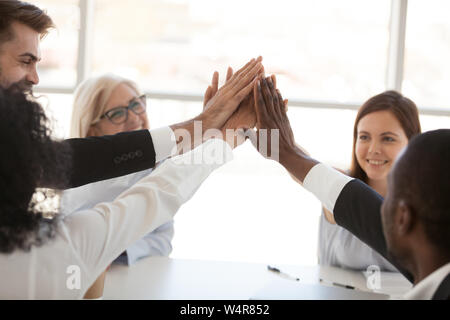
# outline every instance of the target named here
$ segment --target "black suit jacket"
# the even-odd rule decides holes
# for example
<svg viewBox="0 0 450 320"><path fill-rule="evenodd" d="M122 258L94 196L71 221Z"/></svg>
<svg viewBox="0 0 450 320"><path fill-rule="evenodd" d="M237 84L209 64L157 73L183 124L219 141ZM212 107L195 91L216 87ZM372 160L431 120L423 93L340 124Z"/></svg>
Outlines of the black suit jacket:
<svg viewBox="0 0 450 320"><path fill-rule="evenodd" d="M40 187L46 187L62 189L73 188L90 183L117 177L155 167L155 152L151 135L148 130L141 130L132 132L120 133L112 136L92 137L81 139L72 139L64 140L63 144L67 145L71 150L71 169L68 180L64 182L54 181L48 181L45 176L45 171L43 179L40 183Z"/></svg>
<svg viewBox="0 0 450 320"><path fill-rule="evenodd" d="M403 268L392 256L388 254L386 242L383 231L381 219L381 207L383 199L380 195L371 188L359 180L355 179L345 185L338 197L333 211L336 223L348 230L384 257L390 262L410 281L414 281L412 274ZM435 293L432 299L449 299L450 295L450 274L442 282Z"/></svg>

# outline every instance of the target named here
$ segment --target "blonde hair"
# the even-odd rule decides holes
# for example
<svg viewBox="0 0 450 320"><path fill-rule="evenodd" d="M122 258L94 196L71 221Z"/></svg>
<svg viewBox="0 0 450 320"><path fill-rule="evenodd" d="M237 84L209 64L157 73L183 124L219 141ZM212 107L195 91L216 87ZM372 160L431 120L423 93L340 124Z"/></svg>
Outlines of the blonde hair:
<svg viewBox="0 0 450 320"><path fill-rule="evenodd" d="M134 82L116 75L110 74L106 74L101 76L85 80L84 82L79 85L75 92L71 121L70 138L85 138L92 124L99 120L101 116L105 111L107 102L115 88L120 84L125 84L132 88L136 93L140 94L140 91Z"/></svg>

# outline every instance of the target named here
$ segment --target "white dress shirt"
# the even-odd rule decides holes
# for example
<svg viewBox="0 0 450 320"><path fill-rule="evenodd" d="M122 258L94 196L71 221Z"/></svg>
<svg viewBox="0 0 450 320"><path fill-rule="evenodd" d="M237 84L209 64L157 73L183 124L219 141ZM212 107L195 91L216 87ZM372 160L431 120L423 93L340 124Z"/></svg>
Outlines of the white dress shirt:
<svg viewBox="0 0 450 320"><path fill-rule="evenodd" d="M152 138L153 145L155 152L155 163L158 163L163 160L175 154L177 150L176 142L176 138L174 132L169 126L159 128L150 130L149 131Z"/></svg>
<svg viewBox="0 0 450 320"><path fill-rule="evenodd" d="M39 247L33 247L29 253L17 249L11 254L0 254L0 299L81 299L86 291L111 262L130 245L154 229L171 220L182 204L189 200L209 174L232 158L232 151L228 144L222 140L214 139L207 142L192 152L166 161L149 175L121 194L113 202L97 204L93 209L82 210L65 217L58 226L56 237ZM196 162L192 162L192 153L200 156L194 156Z"/></svg>
<svg viewBox="0 0 450 320"><path fill-rule="evenodd" d="M421 281L416 285L407 293L405 294L404 298L410 300L427 300L431 299L437 290L442 281L447 277L450 272L450 263L447 264L436 270Z"/></svg>
<svg viewBox="0 0 450 320"><path fill-rule="evenodd" d="M151 173L153 169L146 170L119 177L96 182L86 185L66 190L62 193L60 212L65 216L78 211L94 208L98 203L105 202L110 202L117 198L120 194ZM174 235L174 222L173 219L162 225L138 240L126 249L125 253L118 257L114 262L130 265L135 263L139 259L149 256L168 256L172 250L171 242Z"/></svg>

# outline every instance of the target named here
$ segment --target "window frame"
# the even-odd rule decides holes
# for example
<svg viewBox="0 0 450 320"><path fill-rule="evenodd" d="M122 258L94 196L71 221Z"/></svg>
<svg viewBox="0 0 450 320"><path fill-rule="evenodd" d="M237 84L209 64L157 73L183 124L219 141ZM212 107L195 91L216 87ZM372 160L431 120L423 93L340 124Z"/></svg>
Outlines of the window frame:
<svg viewBox="0 0 450 320"><path fill-rule="evenodd" d="M404 70L406 27L408 4L408 0L391 0L391 9L389 25L389 33L388 56L385 74L385 86L386 90L395 90L402 93L402 85L404 77ZM91 68L90 64L91 53L93 46L93 42L91 34L88 30L92 27L92 20L94 12L95 0L79 0L80 16L79 42L77 60L77 80L74 87L38 86L35 92L54 94L73 94L76 87L89 76ZM351 103L342 103L337 101L319 100L308 100L295 97L289 100L289 107L303 107L325 109L358 110L363 102ZM171 92L151 91L144 92L152 99L203 102L203 95L199 94L179 94ZM445 116L450 116L450 110L437 107L428 107L418 106L420 114L426 115Z"/></svg>

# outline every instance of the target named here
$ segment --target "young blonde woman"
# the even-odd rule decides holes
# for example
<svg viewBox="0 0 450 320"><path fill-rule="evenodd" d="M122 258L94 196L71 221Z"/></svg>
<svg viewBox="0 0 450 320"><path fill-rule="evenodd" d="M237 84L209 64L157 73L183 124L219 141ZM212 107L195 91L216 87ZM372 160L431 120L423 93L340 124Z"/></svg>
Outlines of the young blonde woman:
<svg viewBox="0 0 450 320"><path fill-rule="evenodd" d="M354 127L352 161L350 169L347 174L364 182L384 197L387 190L387 177L395 160L406 146L412 137L421 133L421 128L417 108L413 101L394 91L388 91L373 97L363 104L359 110L356 118ZM331 213L324 209L319 228L319 244L318 248L319 264L324 265L332 265L351 269L366 270L369 266L374 265L385 271L398 271L389 262L345 229L336 225Z"/></svg>
<svg viewBox="0 0 450 320"><path fill-rule="evenodd" d="M72 114L70 138L79 138L117 134L123 132L146 129L150 127L146 111L146 98L134 82L112 74L108 74L90 79L81 84L76 90ZM152 169L112 179L65 191L62 200L62 211L67 214L82 209L90 208L101 202L111 201L142 178L150 174ZM137 241L118 257L114 262L125 264L132 264L139 259L148 256L168 256L172 249L171 243L174 233L173 219ZM89 299L100 298L103 294L105 271L87 292L85 298ZM95 159L95 153L91 156Z"/></svg>

